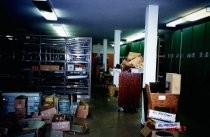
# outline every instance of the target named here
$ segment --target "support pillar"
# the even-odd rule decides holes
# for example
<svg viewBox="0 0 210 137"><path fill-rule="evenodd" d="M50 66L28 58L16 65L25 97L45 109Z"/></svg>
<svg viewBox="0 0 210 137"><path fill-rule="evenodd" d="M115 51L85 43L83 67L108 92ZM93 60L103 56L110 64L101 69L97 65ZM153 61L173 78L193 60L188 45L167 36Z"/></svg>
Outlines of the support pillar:
<svg viewBox="0 0 210 137"><path fill-rule="evenodd" d="M114 37L114 67L118 64L120 63L120 48L121 34L121 30L115 30Z"/></svg>
<svg viewBox="0 0 210 137"><path fill-rule="evenodd" d="M158 15L159 7L156 5L148 5L146 9L145 29L145 37L144 56L144 61L143 80L143 85L141 86L145 87L145 84L149 84L149 82L155 82L156 80L156 67L157 49L157 41L158 23ZM142 97L142 117L141 122L143 123L145 122L144 103L143 94Z"/></svg>
<svg viewBox="0 0 210 137"><path fill-rule="evenodd" d="M115 68L117 64L120 64L120 48L121 34L121 30L115 30L114 37L114 66ZM119 85L119 75L121 71L121 69L113 69L113 84L116 85L117 88Z"/></svg>
<svg viewBox="0 0 210 137"><path fill-rule="evenodd" d="M104 70L106 73L107 69L107 39L104 39L103 42L103 62Z"/></svg>

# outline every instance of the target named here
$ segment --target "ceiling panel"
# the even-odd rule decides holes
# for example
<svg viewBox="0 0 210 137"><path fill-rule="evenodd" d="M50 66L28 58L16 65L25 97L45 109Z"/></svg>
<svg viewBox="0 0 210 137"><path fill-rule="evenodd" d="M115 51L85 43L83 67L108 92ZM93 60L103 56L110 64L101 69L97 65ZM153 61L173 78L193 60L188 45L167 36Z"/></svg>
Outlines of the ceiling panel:
<svg viewBox="0 0 210 137"><path fill-rule="evenodd" d="M64 24L64 28L67 33L71 36L78 36L93 37L93 43L102 43L104 38L108 39L109 42L112 42L114 37L114 30L118 29L122 31L122 39L136 32L144 30L145 24L145 15L146 7L151 4L159 5L159 29L167 29L163 26L168 22L172 20L204 7L210 5L210 1L206 0L149 0L52 0L50 1L59 19L56 22L52 21L48 21L43 18L40 14L38 10L32 2L32 0L0 0L0 7L1 11L0 14L1 18L0 32L3 33L32 34L51 35L57 35L52 29L51 24L55 23Z"/></svg>

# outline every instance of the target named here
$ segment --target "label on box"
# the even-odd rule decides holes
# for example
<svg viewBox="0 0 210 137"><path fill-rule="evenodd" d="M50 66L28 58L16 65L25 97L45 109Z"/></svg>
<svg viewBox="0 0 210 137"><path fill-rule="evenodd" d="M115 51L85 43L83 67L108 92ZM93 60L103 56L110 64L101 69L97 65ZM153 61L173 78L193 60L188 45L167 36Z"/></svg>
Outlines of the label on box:
<svg viewBox="0 0 210 137"><path fill-rule="evenodd" d="M166 100L166 96L164 95L159 95L158 98L158 100Z"/></svg>
<svg viewBox="0 0 210 137"><path fill-rule="evenodd" d="M150 108L148 117L151 118L157 119L170 122L175 122L176 118L176 114L169 113L160 111L152 110Z"/></svg>
<svg viewBox="0 0 210 137"><path fill-rule="evenodd" d="M155 129L165 129L174 128L179 129L180 127L180 122L170 122L172 123L168 122L159 122L161 123L156 123L155 125Z"/></svg>

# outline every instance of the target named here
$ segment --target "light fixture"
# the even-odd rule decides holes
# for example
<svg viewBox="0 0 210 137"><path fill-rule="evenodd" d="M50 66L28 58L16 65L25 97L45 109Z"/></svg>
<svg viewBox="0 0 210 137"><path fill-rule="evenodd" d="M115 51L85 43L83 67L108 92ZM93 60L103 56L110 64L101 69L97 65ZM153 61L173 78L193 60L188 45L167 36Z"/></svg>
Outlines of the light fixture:
<svg viewBox="0 0 210 137"><path fill-rule="evenodd" d="M67 37L68 36L65 31L62 24L53 24L53 28L59 36L63 37Z"/></svg>
<svg viewBox="0 0 210 137"><path fill-rule="evenodd" d="M203 9L188 15L184 17L184 20L189 21L195 21L206 17L210 16L210 13L207 9L206 7L205 9Z"/></svg>
<svg viewBox="0 0 210 137"><path fill-rule="evenodd" d="M32 1L39 10L42 16L47 20L57 21L57 17L52 7L51 6L50 2L48 1L50 0L32 0Z"/></svg>
<svg viewBox="0 0 210 137"><path fill-rule="evenodd" d="M209 7L202 9L192 13L188 15L173 21L166 24L167 27L176 27L176 25L181 24L188 21L195 21L200 19L205 18L210 16L210 7Z"/></svg>
<svg viewBox="0 0 210 137"><path fill-rule="evenodd" d="M145 37L145 33L144 32L141 32L137 33L126 38L126 41L129 42L130 42L141 39Z"/></svg>
<svg viewBox="0 0 210 137"><path fill-rule="evenodd" d="M176 27L176 25L181 24L185 22L187 22L182 18L175 20L166 24L167 27Z"/></svg>
<svg viewBox="0 0 210 137"><path fill-rule="evenodd" d="M5 36L9 39L7 40L13 40L13 36L11 35L7 35Z"/></svg>
<svg viewBox="0 0 210 137"><path fill-rule="evenodd" d="M120 41L120 45L123 45L125 42L124 41ZM111 47L114 47L114 44L111 44Z"/></svg>

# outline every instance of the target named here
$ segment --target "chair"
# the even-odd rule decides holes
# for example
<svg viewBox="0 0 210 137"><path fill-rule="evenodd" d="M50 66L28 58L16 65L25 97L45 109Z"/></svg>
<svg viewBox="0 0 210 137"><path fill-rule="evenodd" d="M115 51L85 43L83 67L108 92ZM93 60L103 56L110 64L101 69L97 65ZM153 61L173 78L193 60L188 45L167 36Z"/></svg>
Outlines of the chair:
<svg viewBox="0 0 210 137"><path fill-rule="evenodd" d="M152 109L154 110L158 108L168 108L171 114L172 113L177 113L178 109L178 106L179 94L163 93L153 93L151 92L149 84L146 84L145 86L146 94L148 101L148 109Z"/></svg>

